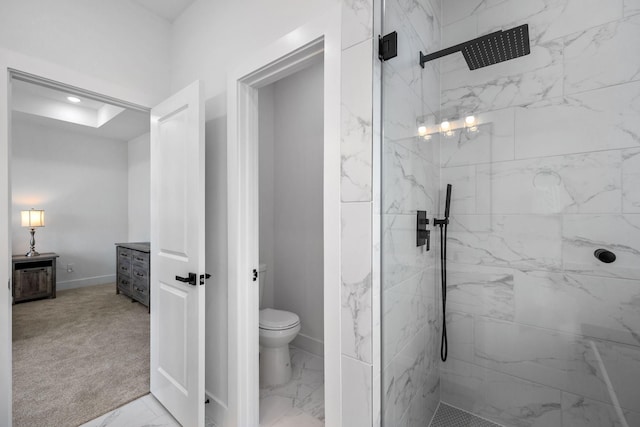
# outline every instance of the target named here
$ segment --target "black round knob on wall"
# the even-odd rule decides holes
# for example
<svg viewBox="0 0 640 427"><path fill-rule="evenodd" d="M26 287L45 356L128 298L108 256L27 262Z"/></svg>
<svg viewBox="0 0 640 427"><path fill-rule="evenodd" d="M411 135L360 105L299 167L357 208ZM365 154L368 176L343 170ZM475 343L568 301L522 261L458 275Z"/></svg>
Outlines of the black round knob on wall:
<svg viewBox="0 0 640 427"><path fill-rule="evenodd" d="M600 248L602 249L598 249L594 252L594 256L599 260L604 263L611 263L615 261L616 260L616 256L613 252Z"/></svg>

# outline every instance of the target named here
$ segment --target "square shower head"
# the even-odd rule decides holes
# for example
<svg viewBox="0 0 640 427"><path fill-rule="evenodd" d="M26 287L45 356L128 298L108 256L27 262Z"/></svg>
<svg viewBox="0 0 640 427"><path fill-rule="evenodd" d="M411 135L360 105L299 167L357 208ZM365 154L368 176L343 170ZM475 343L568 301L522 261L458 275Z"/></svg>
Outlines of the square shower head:
<svg viewBox="0 0 640 427"><path fill-rule="evenodd" d="M473 70L530 54L530 46L528 28L528 23L505 31L498 31L472 40L463 44L461 50L468 66L470 70Z"/></svg>
<svg viewBox="0 0 640 427"><path fill-rule="evenodd" d="M425 55L420 51L419 64L423 69L425 63L457 52L462 52L470 71L530 54L530 45L528 27L528 23L505 31L500 30L477 38L445 49Z"/></svg>

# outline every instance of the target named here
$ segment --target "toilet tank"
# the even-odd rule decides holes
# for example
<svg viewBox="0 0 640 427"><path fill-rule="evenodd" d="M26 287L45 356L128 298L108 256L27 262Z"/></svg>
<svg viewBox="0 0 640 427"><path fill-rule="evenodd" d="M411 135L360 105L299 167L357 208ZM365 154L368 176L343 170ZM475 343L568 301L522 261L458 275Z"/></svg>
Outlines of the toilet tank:
<svg viewBox="0 0 640 427"><path fill-rule="evenodd" d="M262 304L264 290L266 279L267 269L267 265L262 263L260 264L259 265L259 309L263 308Z"/></svg>

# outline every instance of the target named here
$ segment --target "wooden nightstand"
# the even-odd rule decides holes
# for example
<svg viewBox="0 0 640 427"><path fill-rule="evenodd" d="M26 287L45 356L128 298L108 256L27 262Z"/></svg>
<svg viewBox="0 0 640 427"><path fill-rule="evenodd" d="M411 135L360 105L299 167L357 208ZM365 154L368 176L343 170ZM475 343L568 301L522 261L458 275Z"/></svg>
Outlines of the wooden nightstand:
<svg viewBox="0 0 640 427"><path fill-rule="evenodd" d="M60 256L55 253L43 253L37 256L28 257L24 255L13 255L12 260L13 279L12 294L14 303L44 298L56 298L56 259Z"/></svg>

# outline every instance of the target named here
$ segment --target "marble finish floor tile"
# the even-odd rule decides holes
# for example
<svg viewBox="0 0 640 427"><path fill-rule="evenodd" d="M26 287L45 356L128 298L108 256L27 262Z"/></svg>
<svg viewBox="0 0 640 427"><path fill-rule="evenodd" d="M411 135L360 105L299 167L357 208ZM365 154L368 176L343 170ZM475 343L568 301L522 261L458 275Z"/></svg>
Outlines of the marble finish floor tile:
<svg viewBox="0 0 640 427"><path fill-rule="evenodd" d="M79 427L182 427L161 404L150 394L148 394L125 405L84 424ZM207 420L206 427L216 427L213 423Z"/></svg>
<svg viewBox="0 0 640 427"><path fill-rule="evenodd" d="M306 427L324 426L324 360L320 357L294 347L290 347L290 351L292 367L292 378L290 382L281 386L260 388L260 427L283 427L287 426Z"/></svg>
<svg viewBox="0 0 640 427"><path fill-rule="evenodd" d="M499 425L481 418L462 410L445 404L441 402L430 424L430 427L502 427Z"/></svg>

